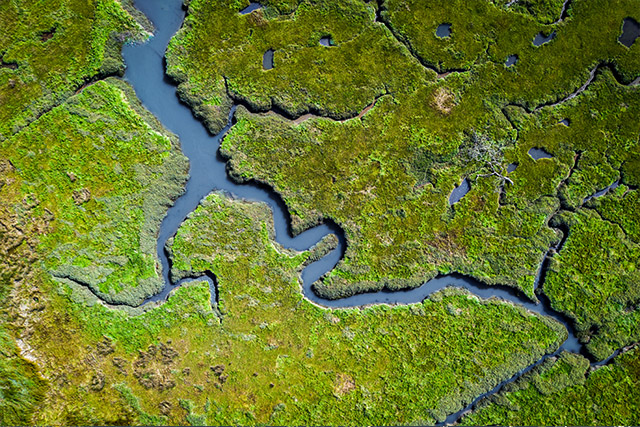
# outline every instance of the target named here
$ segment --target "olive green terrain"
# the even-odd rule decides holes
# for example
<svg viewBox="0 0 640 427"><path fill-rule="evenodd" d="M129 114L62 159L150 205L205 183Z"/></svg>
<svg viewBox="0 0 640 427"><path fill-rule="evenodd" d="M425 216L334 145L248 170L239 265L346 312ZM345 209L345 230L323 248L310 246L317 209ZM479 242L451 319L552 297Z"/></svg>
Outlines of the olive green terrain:
<svg viewBox="0 0 640 427"><path fill-rule="evenodd" d="M165 285L156 268L156 234L166 209L182 190L186 177L186 160L177 150L176 141L161 133L157 123L150 125L127 102L137 102L133 91L116 79L98 82L39 118L27 128L6 140L2 152L16 170L20 190L25 196L23 203L32 216L43 216L56 219L54 229L41 238L41 250L47 254L44 265L53 276L68 278L87 285L103 299L110 302L137 305L145 298L158 292Z"/></svg>
<svg viewBox="0 0 640 427"><path fill-rule="evenodd" d="M0 62L0 140L4 140L42 114L61 102L83 85L98 77L121 73L125 70L119 53L123 42L128 39L142 40L151 24L138 12L134 12L128 0L75 0L21 1L5 0L0 5Z"/></svg>
<svg viewBox="0 0 640 427"><path fill-rule="evenodd" d="M497 378L507 378L558 345L566 334L558 324L504 302L481 300L463 291L443 291L419 304L398 307L376 306L370 308L327 311L302 298L298 278L306 254L289 254L272 241L271 213L267 206L230 200L219 194L211 194L183 225L171 243L173 268L191 277L209 270L216 274L221 325L214 331L208 345L216 349L211 361L225 366L223 391L209 396L218 408L206 420L216 424L256 423L282 424L402 424L441 421L449 414L461 409L474 396L493 387ZM253 408L250 414L244 414L242 409L248 403Z"/></svg>
<svg viewBox="0 0 640 427"><path fill-rule="evenodd" d="M186 182L187 162L176 139L140 104L130 86L113 76L123 72L120 51L123 41L145 39L151 24L125 0L0 1L0 43L0 425L125 425L290 424L343 425L432 424L463 408L478 396L556 350L568 335L559 323L498 299L483 300L465 291L446 288L418 304L335 310L321 308L303 297L300 286L301 269L336 245L332 237L306 252L287 251L274 241L271 213L266 205L235 200L217 192L208 196L168 243L174 279L214 272L216 287L197 279L174 290L166 302L138 305L163 286L155 243L161 219ZM639 339L640 181L640 87L629 84L640 75L640 41L628 49L617 42L624 17L640 18L639 1L573 0L561 20L562 0L481 1L268 0L260 10L240 16L248 1L189 1L187 20L167 52L168 73L179 83L178 93L213 132L222 128L233 102L241 104L221 150L235 179L263 181L281 194L288 206L296 233L328 217L344 228L348 244L343 262L313 287L321 296L336 298L368 290L412 288L437 275L458 271L491 285L509 285L535 301L543 292L554 308L570 317L592 357L601 360ZM614 358L614 362L590 372L588 359L568 352L544 362L461 420L466 424L637 424L638 351L635 347ZM449 193L466 177L472 190L454 206L448 204ZM532 46L534 35L555 31L556 38L541 47ZM441 22L453 25L451 38L437 38L434 31ZM262 70L262 54L274 48L274 69ZM534 161L530 148L542 148L552 156ZM621 184L601 197L584 200L614 182ZM536 283L544 258L549 261L537 290ZM503 66L508 55L520 58L514 67ZM331 47L320 46L320 37L331 37Z"/></svg>
<svg viewBox="0 0 640 427"><path fill-rule="evenodd" d="M20 369L20 383L12 382L12 397L20 406L6 424L20 423L49 424L311 424L430 423L460 409L473 398L555 349L567 336L560 324L499 300L483 301L463 291L443 291L418 305L330 311L315 306L301 296L298 276L310 254L285 251L272 241L271 213L265 205L236 201L217 194L210 195L182 227L170 247L177 271L192 276L203 270L215 271L218 285L217 306L211 307L211 294L206 282L196 282L177 289L165 304L137 308L118 308L99 303L89 289L65 278L53 281L46 272L25 268L22 275L8 268L3 287L12 293L3 312L8 318L7 329L17 335L22 355L35 364L31 365L16 355L4 370L9 375ZM31 215L37 226L49 233L56 221ZM17 258L37 233L26 230L31 238L14 247ZM11 260L10 267L21 265L19 258ZM13 244L9 232L2 237ZM13 182L3 188L15 189Z"/></svg>
<svg viewBox="0 0 640 427"><path fill-rule="evenodd" d="M581 356L569 353L563 353L557 358L548 359L541 365L525 375L499 393L479 403L477 411L459 421L463 425L637 425L640 421L640 383L640 353L636 347L612 359L613 363L600 367L590 369L588 360Z"/></svg>
<svg viewBox="0 0 640 427"><path fill-rule="evenodd" d="M630 189L623 203L633 203L638 179L639 88L629 83L640 74L639 43L627 48L618 42L623 18L638 15L638 2L571 2L567 18L552 26L541 24L531 12L524 13L484 1L452 2L430 6L417 2L303 2L292 13L275 4L243 16L238 13L243 4L191 1L187 23L168 49L168 72L179 81L182 96L215 132L232 101L245 104L236 114L237 122L221 145L236 180L257 180L272 186L284 199L292 213L294 229L302 230L326 217L336 221L346 232L348 243L345 259L314 288L324 297L337 298L364 291L413 287L438 274L460 272L488 283L514 286L532 299L540 266L551 246L559 244L564 213L580 208L584 199L618 180ZM601 251L586 251L569 240L567 248L579 247L562 276L549 275L549 294L555 308L575 318L582 341L598 336L590 348L601 359L620 346L636 342L635 317L639 294L637 243L610 226L603 237L625 247L623 266L616 271L619 256L604 243ZM450 208L448 194L466 177L471 183L470 194ZM274 106L292 118L308 111L328 117L303 116L293 121L279 114L252 114ZM443 40L434 35L435 27L444 21L452 24L452 36ZM274 69L262 71L261 56L268 48L274 49ZM534 35L556 31L556 38L538 48L532 44ZM535 160L527 153L532 148L543 148L552 158ZM637 223L638 210L624 209L627 227ZM520 62L510 68L502 65L508 55L517 54ZM318 39L330 34L333 46L320 46ZM581 48L594 27L601 32ZM435 71L460 70L437 78ZM589 262L577 265L575 257L589 257ZM362 115L357 112L370 103L375 104ZM574 291L588 281L590 290ZM610 195L597 202L610 206ZM517 164L517 170L507 173L509 163ZM612 276L600 281L599 272ZM391 78L384 70L393 65ZM588 304L575 310L586 297ZM339 59L349 54L348 64Z"/></svg>

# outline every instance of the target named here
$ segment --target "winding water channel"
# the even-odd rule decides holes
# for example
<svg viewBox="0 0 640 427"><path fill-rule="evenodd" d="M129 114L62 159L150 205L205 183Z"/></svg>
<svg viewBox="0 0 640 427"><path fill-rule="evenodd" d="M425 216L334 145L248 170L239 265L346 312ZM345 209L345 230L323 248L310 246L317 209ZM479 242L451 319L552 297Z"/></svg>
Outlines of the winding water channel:
<svg viewBox="0 0 640 427"><path fill-rule="evenodd" d="M227 174L225 161L217 153L222 138L231 126L235 107L231 111L226 127L216 136L210 135L201 122L195 119L190 109L179 101L176 95L176 88L165 74L164 53L169 40L181 26L185 15L181 0L135 0L136 7L146 14L155 26L154 37L144 44L124 46L123 53L127 66L125 78L134 88L142 103L161 121L164 126L179 137L183 152L190 160L190 177L186 186L186 191L169 210L161 225L157 243L158 256L161 261L165 286L162 292L149 298L146 302L165 300L168 294L187 280L208 280L214 293L215 289L215 277L211 275L198 279L189 279L173 284L169 276L170 267L168 258L164 248L167 240L174 235L189 213L195 210L201 200L213 191L224 191L238 198L267 203L273 212L276 240L285 247L305 251L330 233L335 233L339 239L338 247L320 260L308 266L302 274L304 296L313 302L322 306L335 308L355 307L376 304L407 304L420 302L433 293L449 286L464 288L483 298L498 297L522 306L534 312L551 317L565 325L570 335L560 349L580 353L583 349L566 318L553 310L545 296L540 292L541 303L535 303L511 288L499 286L486 286L473 279L455 274L435 278L414 289L405 291L366 293L338 300L328 300L318 297L311 289L311 285L324 274L334 268L343 255L346 242L342 230L333 223L326 223L308 230L295 237L291 236L287 209L280 197L270 189L252 184L238 184L232 181ZM502 385L520 376L521 372L472 402L464 411L468 410L479 399L498 390ZM454 422L460 415L462 411L448 417L446 422ZM543 267L537 282L543 282L545 272ZM522 371L527 371L542 362L544 358Z"/></svg>

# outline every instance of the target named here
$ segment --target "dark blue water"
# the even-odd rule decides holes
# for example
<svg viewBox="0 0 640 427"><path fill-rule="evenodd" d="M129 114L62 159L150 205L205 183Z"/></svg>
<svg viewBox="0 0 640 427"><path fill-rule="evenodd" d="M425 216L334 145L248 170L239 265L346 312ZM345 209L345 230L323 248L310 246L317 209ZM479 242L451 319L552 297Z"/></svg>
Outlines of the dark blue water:
<svg viewBox="0 0 640 427"><path fill-rule="evenodd" d="M190 160L190 175L185 192L168 211L161 225L158 237L157 251L162 267L162 273L166 286L162 292L149 298L146 302L165 300L168 294L183 283L194 280L207 280L212 288L212 300L216 299L216 278L210 273L203 277L186 279L172 284L169 275L170 267L165 248L166 241L174 235L188 214L193 211L204 197L213 191L223 191L234 197L266 203L272 209L276 240L285 247L297 250L307 250L330 233L337 234L339 241L338 247L320 260L308 266L302 273L303 293L306 298L322 306L339 308L354 307L376 304L408 304L420 302L435 292L451 286L465 289L482 298L500 298L522 306L534 312L551 317L564 324L569 332L569 337L560 348L578 353L582 347L575 335L571 326L564 317L551 309L547 299L541 297L542 303L532 301L512 288L495 286L487 286L471 278L454 274L435 278L414 289L402 291L385 291L361 294L338 300L329 300L318 297L311 289L311 285L323 275L333 269L343 256L346 243L343 231L336 225L330 222L310 229L295 237L291 235L289 218L286 207L281 198L268 188L256 185L235 183L227 176L225 161L217 154L221 140L232 125L232 118L236 108L231 109L226 127L218 135L212 136L207 132L201 122L194 118L189 108L179 102L174 84L165 76L163 58L166 47L170 39L180 27L184 17L181 0L136 0L135 5L151 19L155 26L154 37L144 44L124 46L123 53L127 66L125 78L134 88L145 107L157 117L164 126L179 137L183 152ZM465 195L470 187L466 178L455 194ZM545 270L541 266L540 275L545 275Z"/></svg>
<svg viewBox="0 0 640 427"><path fill-rule="evenodd" d="M273 69L274 65L274 51L273 49L269 49L264 53L263 58L263 62L262 62L264 70L268 70Z"/></svg>
<svg viewBox="0 0 640 427"><path fill-rule="evenodd" d="M445 23L438 26L436 30L436 36L442 38L446 38L450 37L451 33L451 26L453 25Z"/></svg>
<svg viewBox="0 0 640 427"><path fill-rule="evenodd" d="M640 37L640 24L632 18L624 18L623 24L622 33L618 40L624 45L628 48L632 46L638 37Z"/></svg>
<svg viewBox="0 0 640 427"><path fill-rule="evenodd" d="M518 60L518 56L516 55L509 55L505 63L506 68L507 67L510 67L516 64Z"/></svg>
<svg viewBox="0 0 640 427"><path fill-rule="evenodd" d="M547 36L545 36L543 32L538 33L535 37L533 41L534 46L538 47L549 42L553 39L554 39L556 34L554 30L552 33Z"/></svg>
<svg viewBox="0 0 640 427"><path fill-rule="evenodd" d="M545 158L552 158L553 156L542 148L538 148L534 147L529 150L528 153L534 160L537 160Z"/></svg>
<svg viewBox="0 0 640 427"><path fill-rule="evenodd" d="M459 186L455 187L449 197L449 205L453 205L458 202L470 191L471 187L469 182L466 177Z"/></svg>

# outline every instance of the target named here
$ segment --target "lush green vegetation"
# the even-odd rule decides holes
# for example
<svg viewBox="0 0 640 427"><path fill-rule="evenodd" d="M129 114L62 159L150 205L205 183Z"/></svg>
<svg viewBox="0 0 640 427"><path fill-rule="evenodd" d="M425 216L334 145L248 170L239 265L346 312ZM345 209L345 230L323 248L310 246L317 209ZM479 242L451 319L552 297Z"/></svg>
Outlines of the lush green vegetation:
<svg viewBox="0 0 640 427"><path fill-rule="evenodd" d="M249 1L211 2L194 0L189 3L189 14L184 27L172 42L167 56L169 73L180 83L180 94L215 132L222 127L232 98L246 102L256 109L265 110L274 105L295 116L309 110L337 118L354 116L378 96L390 92L397 101L435 79L434 70L469 69L482 99L492 104L519 103L530 108L566 95L586 81L589 70L601 62L613 62L623 78L629 83L640 71L640 47L637 43L629 49L617 42L623 19L629 16L639 18L636 0L596 1L576 0L571 3L570 17L556 25L543 25L552 14L560 16L561 2L527 1L512 7L484 0L439 2L435 4L418 0L392 0L373 2L354 0L308 2L264 1L266 7L247 15L238 14ZM535 34L557 32L556 39L540 48L532 44ZM274 50L274 69L262 70L262 56L269 48ZM444 39L434 35L440 23L452 23L452 36ZM503 65L509 55L519 56L518 67L508 68ZM322 36L331 36L333 47L322 47L318 41ZM586 36L591 40L588 49L582 48ZM589 37L597 27L598 37ZM420 62L429 67L421 70Z"/></svg>
<svg viewBox="0 0 640 427"><path fill-rule="evenodd" d="M200 99L184 98L199 112L207 111L210 127L216 129L213 106L222 107L239 98L255 109L268 109L271 101L291 115L301 114L308 96L318 102L305 108L338 118L347 110L327 97L342 97L354 112L368 101L344 89L345 79L365 77L379 56L350 50L338 41L348 27L333 29L334 20L324 18L323 11L346 6L369 9L369 20L348 19L381 31L380 37L405 54L392 61L399 71L390 79L379 70L363 85L352 83L349 90L370 88L369 102L375 101L378 78L387 83L387 91L364 116L345 121L316 117L292 121L275 114L254 114L240 107L236 124L222 144L236 180L256 179L274 187L284 197L298 231L327 216L344 227L349 243L344 261L314 288L325 297L336 298L367 290L411 288L438 274L458 271L487 283L512 285L535 300L534 283L544 256L561 235L553 219L561 210L576 210L586 198L620 178L625 185L636 185L640 104L636 87L623 86L638 75L636 44L629 49L617 42L623 18L637 13L634 2L616 2L605 7L592 2L572 1L568 17L552 27L540 23L547 19L521 8L480 1L422 7L420 2L383 2L376 20L376 4L357 2L303 3L292 12L281 5L267 3L265 8L245 16L237 13L244 5L191 2L189 21L168 52L169 70L181 83L182 90L199 94ZM617 295L621 289L630 288L625 306L607 315L601 299L591 305L589 318L614 321L638 300L636 276L615 276L618 285L600 283L605 295ZM619 333L604 334L598 357L636 339L627 328L618 327ZM452 208L448 203L449 192L465 177L471 181L471 192ZM311 42L300 48L299 34L314 38L320 25L335 43L330 49ZM578 49L580 41L598 22L603 31L588 51ZM322 59L327 55L339 55L342 49L355 59L338 70ZM276 50L276 66L273 70L261 71L261 54L271 46ZM558 35L552 42L536 48L531 42L536 33L555 29ZM578 96L560 104L536 109L574 92L594 74L593 82ZM329 76L338 83L316 95L316 75ZM440 40L432 31L441 22L452 23L452 37ZM435 79L430 67L443 71L451 67L470 70ZM214 81L227 82L229 94L209 95ZM553 158L534 160L527 152L532 148L544 148ZM589 262L605 271L615 259L600 260L594 253ZM579 328L585 341L599 332L592 324ZM637 210L625 209L627 229L637 222ZM517 54L520 62L509 68L502 64L509 54ZM278 51L298 66L278 65ZM558 298L554 307L576 317ZM634 270L638 260L630 255L628 269ZM230 27L215 25L221 18L233 23ZM234 27L228 38L216 33ZM425 71L418 85L416 67ZM509 163L518 164L515 172L507 173ZM299 63L303 51L310 62ZM608 229L611 239L623 237ZM295 28L295 38L288 37L290 27ZM606 204L611 196L592 202ZM571 293L568 283L559 292ZM633 192L623 202L633 203ZM368 38L367 47L378 43ZM558 123L568 118L569 127ZM227 60L211 60L226 55Z"/></svg>
<svg viewBox="0 0 640 427"><path fill-rule="evenodd" d="M640 257L640 246L628 241L619 226L603 220L595 212L588 210L580 210L575 213L564 213L554 219L567 225L570 230L569 236L563 248L553 259L544 287L545 294L549 296L552 305L556 310L565 312L574 319L578 334L588 339L593 334L593 339L589 341L588 348L598 359L604 359L616 349L631 343L640 341L639 313L636 307L640 298L640 271L638 264Z"/></svg>
<svg viewBox="0 0 640 427"><path fill-rule="evenodd" d="M212 310L207 282L184 285L161 306L122 310L103 306L86 288L65 280L54 282L40 274L30 278L31 285L16 288L11 298L22 310L28 325L29 354L38 362L39 371L55 391L29 420L38 424L181 424L193 422L223 424L340 424L433 422L462 407L469 400L557 347L567 334L559 324L502 301L483 301L463 291L442 291L421 304L398 307L379 306L365 309L328 311L304 300L299 289L298 275L309 253L287 253L271 240L270 211L263 205L231 200L214 194L184 224L171 246L176 267L193 275L204 269L213 269L219 280L219 306Z"/></svg>
<svg viewBox="0 0 640 427"><path fill-rule="evenodd" d="M60 103L83 85L97 77L119 73L124 70L119 50L126 39L141 39L146 33L142 26L149 27L148 21L138 14L126 12L133 11L128 0L122 2L115 0L52 0L48 1L3 1L0 5L0 26L3 30L0 35L0 140L5 139L54 106Z"/></svg>
<svg viewBox="0 0 640 427"><path fill-rule="evenodd" d="M290 6L276 2L265 2L268 8L243 16L238 13L247 3L241 1L219 2L194 1L189 4L189 14L182 29L172 41L167 54L168 73L180 83L179 93L183 100L189 103L214 132L223 127L231 104L229 96L246 102L256 109L265 110L277 105L295 116L310 110L338 118L354 116L379 96L389 92L412 92L424 82L435 79L435 74L422 68L382 25L373 22L375 11L371 5L358 1L301 2L292 13ZM274 69L267 72L262 69L262 56L269 48L274 50ZM324 47L319 44L320 37L330 36L333 47ZM305 69L304 81L296 78ZM380 62L374 58L386 58Z"/></svg>
<svg viewBox="0 0 640 427"><path fill-rule="evenodd" d="M544 6L559 2L521 2L514 8L505 8L488 1L481 0L471 1L455 0L432 5L420 0L388 0L383 2L382 18L397 35L424 62L442 70L462 68L478 73L479 83L489 89L485 95L501 102L505 100L531 107L552 100L579 87L588 78L588 70L603 61L615 63L617 68L627 81L633 80L640 70L639 45L634 45L630 50L618 42L623 18L638 15L636 0L599 1L575 0L570 4L569 18L555 25L542 25L529 13L519 14L528 5ZM556 36L552 41L539 47L534 46L533 39L540 32L547 34L556 31ZM451 24L451 37L442 39L435 36L435 27L444 22ZM503 66L509 55L517 55L519 60L515 68ZM585 37L589 37L588 49L584 48ZM561 15L558 10L552 22ZM549 20L543 13L542 21ZM537 7L529 7L533 12Z"/></svg>
<svg viewBox="0 0 640 427"><path fill-rule="evenodd" d="M155 246L160 219L184 187L187 165L176 140L140 105L128 84L105 76L123 72L119 50L124 40L146 37L149 23L122 0L56 1L38 2L5 1L0 6L0 49L0 418L0 424L120 425L213 424L427 424L442 420L479 395L558 348L568 333L557 323L500 300L482 300L464 291L447 289L418 304L329 311L307 301L300 292L300 271L337 244L332 236L307 252L287 251L273 241L272 216L265 205L233 200L216 193L208 196L168 244L175 278L215 272L218 288L213 307L208 283L195 281L176 290L166 302L133 308L162 286ZM640 41L628 49L617 42L624 17L640 18L637 0L572 0L567 18L559 22L562 0L458 1L265 0L260 10L240 15L248 1L190 1L187 21L168 49L168 72L180 83L179 93L213 132L221 127L233 102L243 103L222 148L235 179L263 181L282 194L298 232L324 218L334 219L347 233L346 258L314 290L331 299L363 291L413 287L438 274L462 272L489 284L510 285L535 300L534 281L547 251L552 258L542 288L555 309L569 315L591 354L600 360L639 339L640 281L639 273L640 89L625 85L640 75ZM613 364L588 372L588 360L572 353L546 361L462 421L469 424L637 424L638 350L618 355ZM449 193L466 177L472 191L451 207ZM556 38L539 48L532 45L534 35L556 31ZM594 80L578 97L550 106L582 86L593 72ZM262 70L262 54L274 48L275 68ZM451 38L438 38L434 31L440 23L451 23ZM584 200L617 180L621 186L601 197ZM542 148L553 157L533 160L529 149ZM516 66L503 65L508 55L519 55ZM257 114L275 108L283 114ZM318 44L329 35L331 47Z"/></svg>
<svg viewBox="0 0 640 427"><path fill-rule="evenodd" d="M221 423L330 424L391 424L441 420L475 395L536 358L526 354L552 350L564 332L555 324L510 305L496 301L486 302L460 291L441 292L421 304L393 308L380 306L365 309L329 311L317 307L301 297L297 275L307 254L289 254L271 241L270 212L266 206L231 200L216 194L209 196L181 228L171 245L174 269L193 275L211 269L218 279L219 303L225 346L212 342L220 350L214 358L227 367L228 381L224 384L225 393L213 399L219 407L219 413L209 417L209 422ZM238 395L253 396L255 421L237 413ZM283 408L272 413L276 406Z"/></svg>
<svg viewBox="0 0 640 427"><path fill-rule="evenodd" d="M637 425L640 421L640 382L640 351L635 348L616 357L612 364L590 370L588 361L579 355L564 353L557 358L547 360L542 365L507 387L498 394L480 403L478 409L461 420L462 425Z"/></svg>
<svg viewBox="0 0 640 427"><path fill-rule="evenodd" d="M110 302L137 305L146 297L158 292L164 285L157 267L156 234L167 207L183 190L187 167L186 160L177 150L177 141L166 134L155 120L142 110L131 89L118 80L111 79L91 85L65 103L44 114L25 129L3 142L0 148L3 157L9 160L16 169L17 183L33 216L45 216L51 219L51 230L41 238L41 251L46 255L45 266L54 276L68 278L90 286L102 298Z"/></svg>

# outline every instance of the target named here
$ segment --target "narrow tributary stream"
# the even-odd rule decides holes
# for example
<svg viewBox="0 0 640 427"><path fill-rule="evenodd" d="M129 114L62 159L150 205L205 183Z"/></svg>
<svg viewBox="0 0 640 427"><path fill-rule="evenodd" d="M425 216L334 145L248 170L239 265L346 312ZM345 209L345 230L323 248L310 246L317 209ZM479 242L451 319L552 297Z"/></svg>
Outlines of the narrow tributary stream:
<svg viewBox="0 0 640 427"><path fill-rule="evenodd" d="M344 254L345 242L343 231L336 225L329 222L306 231L295 237L291 236L287 210L281 198L270 189L258 185L234 183L227 174L225 161L218 155L220 141L231 126L235 107L231 111L227 125L218 135L211 136L200 121L195 118L190 109L179 101L176 95L176 88L165 74L164 54L169 40L181 26L185 15L181 0L135 0L135 6L147 15L155 26L154 36L144 44L124 46L123 53L127 67L125 78L134 88L142 103L161 121L164 126L179 137L183 153L190 159L190 177L186 186L186 191L169 210L161 225L157 243L158 256L162 263L162 272L165 282L164 290L144 302L163 301L171 291L184 282L172 283L169 276L170 264L164 248L168 239L174 235L189 213L195 210L201 200L213 191L224 191L238 198L267 203L273 212L276 240L285 247L297 250L306 250L330 233L335 233L339 238L339 247L306 268L302 274L304 296L318 305L334 308L356 307L374 304L407 304L421 302L431 294L449 286L464 288L483 298L498 297L522 306L534 312L551 317L565 325L570 335L560 349L580 353L582 347L567 320L551 308L546 298L541 294L541 303L536 304L510 288L484 285L473 279L458 275L449 275L435 278L417 288L406 291L366 293L338 300L328 300L318 297L311 289L311 285L324 274L334 268ZM479 399L496 391L503 385L519 376L521 372L471 403L464 411L469 409ZM215 278L211 274L198 280L207 280L215 293ZM462 411L449 417L445 422L454 422ZM522 372L542 362L543 358Z"/></svg>

